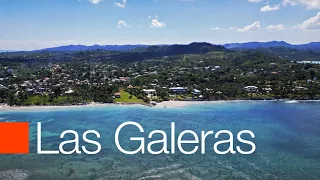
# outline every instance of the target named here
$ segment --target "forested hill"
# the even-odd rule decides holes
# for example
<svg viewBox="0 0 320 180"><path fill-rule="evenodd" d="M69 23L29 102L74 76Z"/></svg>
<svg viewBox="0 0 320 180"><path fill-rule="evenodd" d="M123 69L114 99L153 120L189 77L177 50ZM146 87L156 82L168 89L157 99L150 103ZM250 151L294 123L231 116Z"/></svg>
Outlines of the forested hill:
<svg viewBox="0 0 320 180"><path fill-rule="evenodd" d="M262 48L251 50L246 50L248 51L257 52L265 54L271 56L278 57L292 61L320 61L320 51L311 50L307 49L296 49L284 47L273 47L269 48Z"/></svg>
<svg viewBox="0 0 320 180"><path fill-rule="evenodd" d="M192 43L188 45L173 45L155 46L151 46L147 48L142 48L137 51L137 50L133 51L125 52L113 56L112 59L118 61L124 61L122 60L129 61L127 60L133 61L142 60L161 57L188 54L204 54L209 52L220 51L224 52L228 51L227 49L222 46L218 46L207 43Z"/></svg>
<svg viewBox="0 0 320 180"><path fill-rule="evenodd" d="M147 48L145 52L154 54L155 55L163 56L167 56L183 54L201 54L216 51L227 51L225 50L227 49L222 46L217 45L213 45L209 43L201 42L203 43L192 43L188 45L180 45L160 46L151 46Z"/></svg>

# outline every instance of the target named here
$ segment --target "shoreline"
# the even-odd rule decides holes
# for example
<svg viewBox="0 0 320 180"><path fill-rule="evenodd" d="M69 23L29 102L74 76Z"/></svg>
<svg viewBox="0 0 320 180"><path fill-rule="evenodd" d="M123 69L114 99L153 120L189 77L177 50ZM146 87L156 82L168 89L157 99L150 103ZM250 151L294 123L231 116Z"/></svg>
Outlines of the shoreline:
<svg viewBox="0 0 320 180"><path fill-rule="evenodd" d="M56 106L52 105L44 106L46 105L40 106L33 105L31 106L11 106L4 104L5 105L0 105L0 112L3 110L49 110L64 109L68 108L69 109L83 108L87 107L91 108L98 107L103 107L122 106L133 106L131 105L140 106L145 106L147 105L136 103L93 103L95 102L87 104L81 105L62 105Z"/></svg>
<svg viewBox="0 0 320 180"><path fill-rule="evenodd" d="M289 104L291 103L308 102L320 102L320 100L294 100L284 99L280 99L278 100L228 100L206 101L165 101L158 103L154 105L150 104L132 103L95 103L95 102L83 105L67 105L55 106L51 105L47 106L10 106L5 104L1 105L0 106L0 112L2 111L15 110L52 110L69 108L72 109L90 107L88 108L101 107L105 107L126 106L139 106L143 107L164 108L183 108L192 105L206 104L215 103L238 102L266 102L264 101L273 102L285 102Z"/></svg>

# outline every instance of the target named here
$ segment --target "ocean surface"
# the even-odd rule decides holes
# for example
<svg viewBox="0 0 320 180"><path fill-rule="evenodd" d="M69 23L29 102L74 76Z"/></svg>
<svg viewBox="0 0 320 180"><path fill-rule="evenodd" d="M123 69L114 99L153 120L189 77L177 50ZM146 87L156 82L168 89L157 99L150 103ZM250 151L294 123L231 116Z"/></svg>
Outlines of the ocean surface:
<svg viewBox="0 0 320 180"><path fill-rule="evenodd" d="M30 142L30 155L0 155L0 178L22 179L43 180L63 180L67 179L82 180L129 179L244 179L259 179L274 180L279 179L296 180L320 180L320 102L302 102L296 103L261 101L249 102L216 102L192 105L182 108L153 108L141 106L118 106L71 108L50 110L46 109L38 110L0 111L0 122L27 121L31 123ZM176 150L176 155L167 154L155 155L147 154L125 155L119 151L115 145L114 138L116 129L122 122L131 121L137 122L143 126L145 133L141 133L135 128L125 128L120 134L120 143L128 149L135 149L138 145L129 141L130 137L147 137L149 132L157 129L166 131L170 142L170 123L175 121L176 129L176 134L184 130L193 130L200 136L200 131L209 131L230 130L235 137L240 130L251 130L255 135L254 142L257 148L254 154L248 155L235 154L219 155L214 152L213 145L218 139L208 137L206 144L206 154L197 153L193 155L183 155ZM71 129L77 131L80 135L87 130L97 130L102 137L98 140L102 146L101 152L96 155L36 155L37 137L36 126L38 122L42 122L42 148L46 150L57 150L62 141L59 137L61 132ZM82 141L80 145L87 145Z"/></svg>
<svg viewBox="0 0 320 180"><path fill-rule="evenodd" d="M320 61L300 61L297 63L310 64L320 64Z"/></svg>

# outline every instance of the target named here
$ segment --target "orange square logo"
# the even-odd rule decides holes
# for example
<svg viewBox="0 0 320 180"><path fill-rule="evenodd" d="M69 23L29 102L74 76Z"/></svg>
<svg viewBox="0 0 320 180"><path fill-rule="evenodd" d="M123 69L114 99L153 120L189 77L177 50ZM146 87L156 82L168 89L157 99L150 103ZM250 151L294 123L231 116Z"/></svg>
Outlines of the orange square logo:
<svg viewBox="0 0 320 180"><path fill-rule="evenodd" d="M29 123L27 122L1 122L0 125L0 154L28 154L29 152Z"/></svg>

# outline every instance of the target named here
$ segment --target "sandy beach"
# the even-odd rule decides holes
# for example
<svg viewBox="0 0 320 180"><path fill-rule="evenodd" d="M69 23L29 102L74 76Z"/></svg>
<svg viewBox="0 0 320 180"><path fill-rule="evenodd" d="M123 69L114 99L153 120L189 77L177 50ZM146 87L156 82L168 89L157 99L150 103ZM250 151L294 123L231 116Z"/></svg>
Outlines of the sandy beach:
<svg viewBox="0 0 320 180"><path fill-rule="evenodd" d="M48 110L63 109L67 109L65 108L71 109L78 108L91 107L104 107L121 106L133 106L131 105L144 106L141 104L133 104L115 103L93 103L95 102L84 105L74 105L56 106L14 106L4 105L0 105L0 111L13 110Z"/></svg>
<svg viewBox="0 0 320 180"><path fill-rule="evenodd" d="M122 106L141 106L157 108L183 108L192 105L203 104L208 103L212 103L225 102L223 101L166 101L158 103L154 106L150 105L140 104L114 103L105 103L107 104L99 103L93 103L95 102L85 105L76 105L56 106L18 106L0 105L0 111L13 110L47 110L64 109L68 108L69 109L77 108L90 107L103 107Z"/></svg>
<svg viewBox="0 0 320 180"><path fill-rule="evenodd" d="M281 101L285 103L290 103L311 102L320 102L320 100L285 100L281 99L283 100L239 100L223 101L225 100L217 101L165 101L158 103L155 104L157 105L152 105L133 103L97 103L93 102L85 105L76 105L54 106L18 106L0 105L0 111L13 110L47 110L64 109L68 108L69 109L78 108L91 107L102 107L123 106L140 106L144 107L163 108L184 108L191 105L211 104L214 103L235 102L242 102L253 101L257 102L262 101Z"/></svg>

